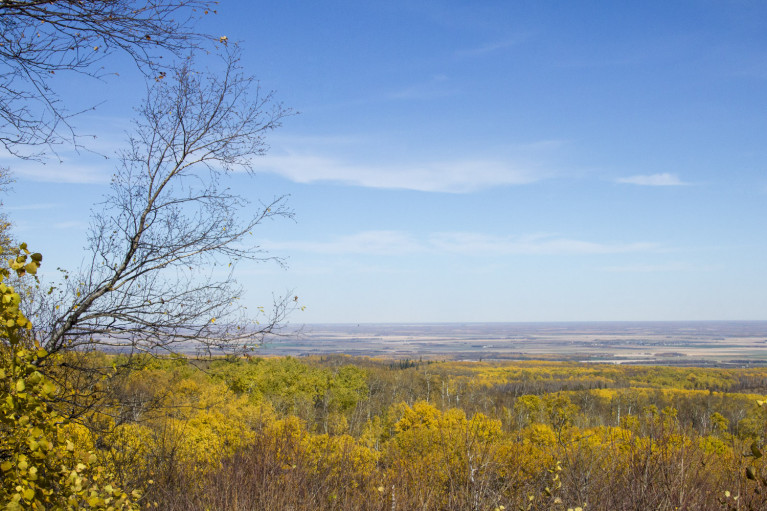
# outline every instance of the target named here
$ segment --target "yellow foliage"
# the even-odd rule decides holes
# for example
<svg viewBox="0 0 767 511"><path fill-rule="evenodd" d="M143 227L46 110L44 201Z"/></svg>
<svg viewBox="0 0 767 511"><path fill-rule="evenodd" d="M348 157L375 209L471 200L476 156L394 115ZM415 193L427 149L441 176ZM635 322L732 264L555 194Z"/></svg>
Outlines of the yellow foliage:
<svg viewBox="0 0 767 511"><path fill-rule="evenodd" d="M537 446L552 446L556 444L557 438L555 432L550 426L544 424L536 423L525 428L520 432L524 442Z"/></svg>
<svg viewBox="0 0 767 511"><path fill-rule="evenodd" d="M231 455L254 440L256 431L274 420L274 411L265 403L254 404L244 395L236 395L230 391L221 383L208 383L203 385L191 380L183 380L176 385L170 401L180 410L173 418L165 419L172 438L176 438L178 443L178 452L182 459L201 468L214 466L223 458Z"/></svg>
<svg viewBox="0 0 767 511"><path fill-rule="evenodd" d="M305 434L300 443L308 459L311 469L317 473L326 474L330 477L337 476L344 474L354 477L370 473L374 470L379 454L359 443L356 439L348 435L333 436L325 434Z"/></svg>
<svg viewBox="0 0 767 511"><path fill-rule="evenodd" d="M70 436L75 429L49 405L62 393L60 387L39 371L39 360L49 355L44 349L29 350L24 345L31 325L19 310L20 297L13 288L1 282L11 274L6 268L0 271L0 390L0 468L2 479L0 486L0 500L7 510L34 509L136 509L133 501L139 497L138 491L129 495L112 483L114 476L99 461L94 453L77 449L88 444L76 435ZM19 276L36 273L42 259L39 254L32 254L28 264L26 244L21 244L17 258L9 261L9 267Z"/></svg>
<svg viewBox="0 0 767 511"><path fill-rule="evenodd" d="M400 405L401 411L401 418L395 425L395 430L400 433L413 429L435 429L441 426L442 414L435 406L429 404L425 401L418 401L411 407L403 403Z"/></svg>
<svg viewBox="0 0 767 511"><path fill-rule="evenodd" d="M728 456L732 454L732 448L720 438L715 436L707 436L699 438L698 443L701 449L707 454L716 455L722 457Z"/></svg>

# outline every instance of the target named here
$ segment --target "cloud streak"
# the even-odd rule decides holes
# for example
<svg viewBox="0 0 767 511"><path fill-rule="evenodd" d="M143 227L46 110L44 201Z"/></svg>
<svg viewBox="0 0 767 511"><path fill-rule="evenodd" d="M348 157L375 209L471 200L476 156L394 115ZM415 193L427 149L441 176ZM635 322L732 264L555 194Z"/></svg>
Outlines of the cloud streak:
<svg viewBox="0 0 767 511"><path fill-rule="evenodd" d="M604 271L616 273L638 273L685 272L713 271L717 268L710 266L694 265L684 262L671 262L656 264L642 263L620 266L610 266L603 268Z"/></svg>
<svg viewBox="0 0 767 511"><path fill-rule="evenodd" d="M444 233L432 235L429 240L430 246L437 251L442 252L476 255L486 254L497 255L583 255L612 254L649 251L659 248L657 244L644 242L636 243L601 243L567 238L549 235L538 235L515 237L497 237L474 233L456 232L458 233Z"/></svg>
<svg viewBox="0 0 767 511"><path fill-rule="evenodd" d="M298 183L332 182L356 186L387 189L400 189L430 192L457 193L467 193L491 187L528 184L548 177L547 173L537 170L517 167L502 161L487 159L469 159L454 161L399 165L381 165L351 164L321 156L303 156L297 155L275 156L269 155L254 162L256 170L274 173Z"/></svg>
<svg viewBox="0 0 767 511"><path fill-rule="evenodd" d="M666 173L657 173L659 174L643 175L638 175L616 179L617 183L638 185L641 186L684 186L690 184L680 180L679 177L674 174Z"/></svg>
<svg viewBox="0 0 767 511"><path fill-rule="evenodd" d="M46 164L30 162L24 162L20 164L15 164L10 166L14 175L27 180L39 182L79 184L104 184L109 182L114 171L109 163L104 165L63 163L50 163Z"/></svg>
<svg viewBox="0 0 767 511"><path fill-rule="evenodd" d="M8 211L30 211L47 210L62 207L63 203L34 203L30 204L26 204L11 206L4 206L4 209Z"/></svg>
<svg viewBox="0 0 767 511"><path fill-rule="evenodd" d="M35 182L81 184L101 184L110 182L116 162L99 154L86 151L79 154L73 150L56 155L57 161L52 157L41 161L21 159L0 155L0 167L8 167L14 177Z"/></svg>
<svg viewBox="0 0 767 511"><path fill-rule="evenodd" d="M329 241L265 241L260 246L270 251L285 250L307 252L320 254L389 255L402 255L425 251L425 247L409 234L399 231L365 231L351 235L338 237Z"/></svg>
<svg viewBox="0 0 767 511"><path fill-rule="evenodd" d="M531 38L532 33L522 33L515 37L493 41L477 47L464 49L456 51L456 55L460 57L469 56L482 56L511 48L517 46Z"/></svg>
<svg viewBox="0 0 767 511"><path fill-rule="evenodd" d="M428 81L411 85L387 94L387 99L400 100L430 100L448 97L459 93L459 91L455 86L451 86L447 76L443 75L436 75Z"/></svg>
<svg viewBox="0 0 767 511"><path fill-rule="evenodd" d="M351 235L338 237L327 241L268 241L262 244L262 248L272 251L286 250L324 254L336 254L394 256L417 254L452 254L472 256L539 255L587 255L616 254L657 251L661 248L658 244L645 242L625 243L603 243L580 240L550 235L515 236L492 236L478 233L462 232L435 233L420 239L409 233L400 231L364 231Z"/></svg>

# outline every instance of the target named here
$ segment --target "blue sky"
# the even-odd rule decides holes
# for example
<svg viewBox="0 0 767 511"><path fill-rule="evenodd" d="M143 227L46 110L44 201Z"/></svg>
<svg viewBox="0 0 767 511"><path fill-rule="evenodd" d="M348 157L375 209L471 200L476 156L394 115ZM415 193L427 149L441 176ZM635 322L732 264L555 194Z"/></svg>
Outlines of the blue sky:
<svg viewBox="0 0 767 511"><path fill-rule="evenodd" d="M256 235L272 254L287 258L287 270L271 264L243 264L237 269L251 306L265 304L272 294L293 290L307 310L293 315L291 322L411 322L767 319L767 171L767 5L762 2L427 2L252 2L228 0L200 28L241 43L244 69L299 113L271 135L269 155L255 161L256 177L234 176L232 184L254 201L288 193L297 220L265 224ZM17 183L3 202L19 237L44 254L46 267L74 267L81 261L90 206L106 193L114 160L63 151L64 164L3 160L15 172ZM103 104L77 121L82 132L97 134L92 147L106 155L119 148L143 87L130 69L121 67L121 77L98 82L69 77L60 85L70 104Z"/></svg>

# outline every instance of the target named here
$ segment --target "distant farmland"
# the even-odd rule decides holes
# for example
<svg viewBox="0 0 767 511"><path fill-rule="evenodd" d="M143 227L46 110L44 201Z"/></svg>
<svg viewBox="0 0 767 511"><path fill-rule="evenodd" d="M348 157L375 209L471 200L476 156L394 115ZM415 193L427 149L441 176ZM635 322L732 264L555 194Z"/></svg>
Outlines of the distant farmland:
<svg viewBox="0 0 767 511"><path fill-rule="evenodd" d="M270 340L258 351L266 355L285 355L300 356L339 353L354 355L457 360L523 360L536 359L589 362L694 366L715 365L737 367L753 365L767 365L767 321L711 321L707 322L581 322L559 323L456 323L422 324L324 324L306 325L296 333Z"/></svg>

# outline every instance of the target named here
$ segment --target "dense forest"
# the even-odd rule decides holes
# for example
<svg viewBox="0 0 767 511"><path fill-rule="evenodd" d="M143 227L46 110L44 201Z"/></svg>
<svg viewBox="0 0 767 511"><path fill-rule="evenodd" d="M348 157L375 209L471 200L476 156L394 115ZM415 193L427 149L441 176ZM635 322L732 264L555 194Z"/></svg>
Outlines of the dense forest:
<svg viewBox="0 0 767 511"><path fill-rule="evenodd" d="M147 355L131 359L132 371L120 373L123 355L71 352L61 356L56 371L43 378L28 361L26 373L17 365L1 374L12 397L53 403L26 415L30 428L19 440L19 416L9 437L9 407L4 408L3 455L13 440L28 464L3 465L4 476L39 492L40 508L47 506L45 488L36 488L32 465L50 471L63 462L80 482L73 488L91 508L240 509L502 510L597 509L763 509L766 471L762 459L767 412L760 406L767 390L767 368L743 370L620 366L541 362L501 363L384 360L343 356L296 358L225 357L205 360ZM71 417L47 428L59 439L44 449L45 415ZM22 349L20 357L35 358L34 353Z"/></svg>

